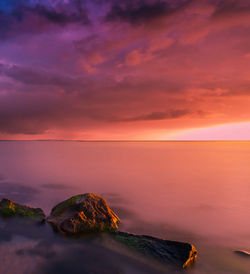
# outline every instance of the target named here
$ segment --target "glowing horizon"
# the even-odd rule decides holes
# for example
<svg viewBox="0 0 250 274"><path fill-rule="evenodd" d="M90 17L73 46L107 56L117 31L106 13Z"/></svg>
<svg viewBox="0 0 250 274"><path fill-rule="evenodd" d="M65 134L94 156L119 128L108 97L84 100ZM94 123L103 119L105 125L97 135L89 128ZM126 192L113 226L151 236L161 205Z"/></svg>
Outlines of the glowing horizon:
<svg viewBox="0 0 250 274"><path fill-rule="evenodd" d="M68 138L61 139L51 138L48 136L44 139L44 135L40 136L36 136L32 139L26 139L26 136L21 136L17 139L13 138L9 138L9 140L50 140L87 141L155 141L215 141L250 141L250 122L246 123L236 123L232 124L218 125L213 127L201 128L196 128L190 129L183 131L173 132L167 135L149 133L146 138L140 137L136 137L129 139L123 139L125 138L117 139L111 139L107 136L103 138L91 139L82 139L76 138L72 139Z"/></svg>
<svg viewBox="0 0 250 274"><path fill-rule="evenodd" d="M250 141L250 122L246 123L240 123L221 125L205 128L192 129L176 135L174 139L177 140L198 140L196 141L202 140L215 141L219 140L224 141Z"/></svg>

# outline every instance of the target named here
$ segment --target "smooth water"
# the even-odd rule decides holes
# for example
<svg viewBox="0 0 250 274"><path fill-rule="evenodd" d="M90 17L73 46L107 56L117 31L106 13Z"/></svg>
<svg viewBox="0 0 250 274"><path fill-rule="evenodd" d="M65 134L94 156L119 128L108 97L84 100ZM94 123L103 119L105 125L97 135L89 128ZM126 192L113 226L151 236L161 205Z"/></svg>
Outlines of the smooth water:
<svg viewBox="0 0 250 274"><path fill-rule="evenodd" d="M1 141L0 146L0 198L5 197L21 203L43 208L47 215L55 204L75 194L92 192L103 196L122 221L121 230L139 234L147 234L171 240L187 241L194 244L199 252L196 267L189 273L250 273L250 258L240 256L232 251L238 249L250 250L250 142L61 142L43 141L39 142L17 141ZM164 267L149 263L119 251L116 247L109 249L89 239L87 241L64 239L51 231L50 227L40 228L41 232L35 232L20 228L18 233L14 230L6 229L1 220L0 227L0 273L77 273L169 273Z"/></svg>

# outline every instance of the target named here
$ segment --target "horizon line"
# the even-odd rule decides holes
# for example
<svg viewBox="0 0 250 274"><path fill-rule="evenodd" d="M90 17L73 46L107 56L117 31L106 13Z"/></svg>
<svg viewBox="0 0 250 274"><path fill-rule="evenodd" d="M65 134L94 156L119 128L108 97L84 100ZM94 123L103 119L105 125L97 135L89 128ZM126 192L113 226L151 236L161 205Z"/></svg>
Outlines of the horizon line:
<svg viewBox="0 0 250 274"><path fill-rule="evenodd" d="M23 142L30 142L28 141L35 142L54 142L52 141L57 142L250 142L250 140L208 140L210 139L204 140L111 140L101 140L103 139L97 140L84 140L64 139L36 139L32 140L26 139L21 140L17 139L12 139L14 140L8 139L2 139L4 140L0 140L0 142L9 142L7 141L14 142L18 142L16 141Z"/></svg>

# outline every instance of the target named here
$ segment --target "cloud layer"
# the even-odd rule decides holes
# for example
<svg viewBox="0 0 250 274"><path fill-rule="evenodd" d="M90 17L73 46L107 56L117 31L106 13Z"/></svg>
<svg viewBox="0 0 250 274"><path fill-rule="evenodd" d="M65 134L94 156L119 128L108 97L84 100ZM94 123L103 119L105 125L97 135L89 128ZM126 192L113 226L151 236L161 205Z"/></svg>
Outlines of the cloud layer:
<svg viewBox="0 0 250 274"><path fill-rule="evenodd" d="M180 1L142 0L138 1L98 0L46 0L10 1L4 0L0 4L0 138L5 139L23 138L28 139L45 138L74 139L129 139L156 138L191 128L211 126L226 123L245 122L250 120L249 98L250 74L250 39L248 34L250 29L250 1L238 0L184 0Z"/></svg>

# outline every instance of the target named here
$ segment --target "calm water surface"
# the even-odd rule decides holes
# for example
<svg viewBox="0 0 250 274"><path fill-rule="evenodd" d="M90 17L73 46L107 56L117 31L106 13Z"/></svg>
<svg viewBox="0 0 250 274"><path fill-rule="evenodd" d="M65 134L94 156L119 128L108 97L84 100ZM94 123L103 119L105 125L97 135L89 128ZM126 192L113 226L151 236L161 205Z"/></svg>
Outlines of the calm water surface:
<svg viewBox="0 0 250 274"><path fill-rule="evenodd" d="M250 142L10 142L2 141L0 145L0 198L5 197L21 203L43 208L47 215L55 204L75 194L91 192L104 196L121 220L121 230L142 234L147 234L171 240L187 241L193 243L199 251L197 266L189 273L250 273L250 258L239 256L231 251L238 249L250 250ZM64 239L54 234L48 226L38 228L36 232L21 228L17 231L9 227L1 220L0 225L0 273L72 273L174 273L159 265L148 263L116 248L110 249L100 245L91 239L85 241Z"/></svg>

